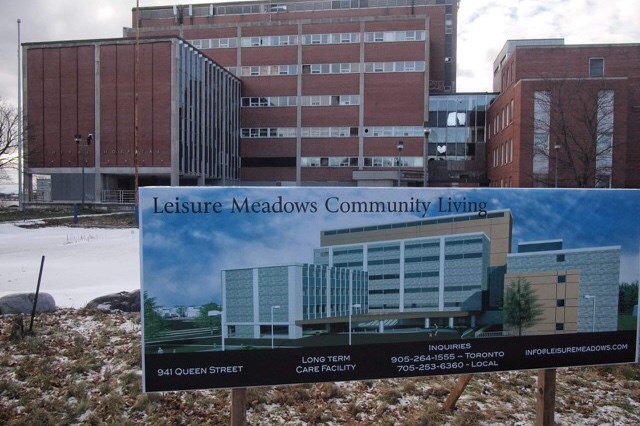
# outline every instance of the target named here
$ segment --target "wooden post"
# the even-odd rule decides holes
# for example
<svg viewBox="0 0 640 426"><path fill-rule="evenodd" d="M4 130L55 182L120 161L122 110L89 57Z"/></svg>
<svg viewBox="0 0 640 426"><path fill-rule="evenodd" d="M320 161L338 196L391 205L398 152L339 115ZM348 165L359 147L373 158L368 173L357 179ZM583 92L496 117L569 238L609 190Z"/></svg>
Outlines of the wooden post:
<svg viewBox="0 0 640 426"><path fill-rule="evenodd" d="M247 394L247 388L233 388L231 391L231 426L246 426L246 416Z"/></svg>
<svg viewBox="0 0 640 426"><path fill-rule="evenodd" d="M556 369L538 369L538 383L536 395L536 426L550 426L554 425L555 402L556 380Z"/></svg>
<svg viewBox="0 0 640 426"><path fill-rule="evenodd" d="M471 379L473 375L471 374L464 374L459 376L457 381L453 389L452 389L443 406L444 411L452 411L455 407L456 403L468 384Z"/></svg>

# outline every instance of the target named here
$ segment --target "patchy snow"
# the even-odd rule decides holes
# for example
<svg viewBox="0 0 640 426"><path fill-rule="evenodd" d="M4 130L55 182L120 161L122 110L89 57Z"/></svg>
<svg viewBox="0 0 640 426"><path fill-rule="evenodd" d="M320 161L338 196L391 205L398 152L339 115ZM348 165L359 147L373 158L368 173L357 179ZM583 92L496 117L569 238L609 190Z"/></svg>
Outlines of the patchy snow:
<svg viewBox="0 0 640 426"><path fill-rule="evenodd" d="M53 296L58 307L84 307L90 300L103 295L125 291L140 289L139 245L139 234L136 228L116 229L60 227L49 227L25 229L12 224L0 224L0 296L18 292L35 292L37 284L41 258L44 254L45 260L40 291L49 293Z"/></svg>

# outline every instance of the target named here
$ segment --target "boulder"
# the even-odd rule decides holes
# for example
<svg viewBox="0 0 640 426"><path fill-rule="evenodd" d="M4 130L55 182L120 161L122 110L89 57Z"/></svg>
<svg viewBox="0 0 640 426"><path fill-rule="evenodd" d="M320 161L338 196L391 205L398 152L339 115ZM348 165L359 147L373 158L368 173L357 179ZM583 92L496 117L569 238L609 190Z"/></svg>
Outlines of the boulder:
<svg viewBox="0 0 640 426"><path fill-rule="evenodd" d="M99 297L92 300L86 305L86 308L91 309L96 309L108 311L136 312L140 312L140 290L135 290L134 292L128 292L124 291Z"/></svg>
<svg viewBox="0 0 640 426"><path fill-rule="evenodd" d="M35 293L16 293L0 297L0 314L31 314L33 307L33 302L35 298ZM39 293L36 309L37 313L46 312L54 312L56 308L54 297L47 293Z"/></svg>

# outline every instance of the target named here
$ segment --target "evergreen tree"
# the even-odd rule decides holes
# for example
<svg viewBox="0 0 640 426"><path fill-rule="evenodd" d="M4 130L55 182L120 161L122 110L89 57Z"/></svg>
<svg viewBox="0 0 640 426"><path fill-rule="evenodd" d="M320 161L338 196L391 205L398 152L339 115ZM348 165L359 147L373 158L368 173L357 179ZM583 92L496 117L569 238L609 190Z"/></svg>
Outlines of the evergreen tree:
<svg viewBox="0 0 640 426"><path fill-rule="evenodd" d="M537 298L530 282L523 278L518 278L516 281L512 281L507 288L505 294L503 313L504 317L504 323L518 329L518 336L521 336L523 328L528 328L536 324L540 321L543 312L542 307Z"/></svg>

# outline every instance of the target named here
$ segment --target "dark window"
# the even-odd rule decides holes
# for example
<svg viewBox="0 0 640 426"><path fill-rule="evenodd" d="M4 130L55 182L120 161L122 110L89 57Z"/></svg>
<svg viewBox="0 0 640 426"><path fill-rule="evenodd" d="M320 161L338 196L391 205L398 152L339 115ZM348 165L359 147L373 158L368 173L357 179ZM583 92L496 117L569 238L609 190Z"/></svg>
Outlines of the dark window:
<svg viewBox="0 0 640 426"><path fill-rule="evenodd" d="M558 254L556 257L556 261L559 262L564 262L565 260L565 255L563 254Z"/></svg>
<svg viewBox="0 0 640 426"><path fill-rule="evenodd" d="M557 278L557 283L566 283L566 275L559 275Z"/></svg>
<svg viewBox="0 0 640 426"><path fill-rule="evenodd" d="M590 58L589 61L589 77L603 77L604 75L604 59L602 58Z"/></svg>
<svg viewBox="0 0 640 426"><path fill-rule="evenodd" d="M242 160L242 166L245 167L296 167L296 157L243 157Z"/></svg>
<svg viewBox="0 0 640 426"><path fill-rule="evenodd" d="M557 302L557 307L564 307L565 305L565 300L563 299L558 299Z"/></svg>
<svg viewBox="0 0 640 426"><path fill-rule="evenodd" d="M564 329L564 324L562 323L556 323L556 331L563 331Z"/></svg>

